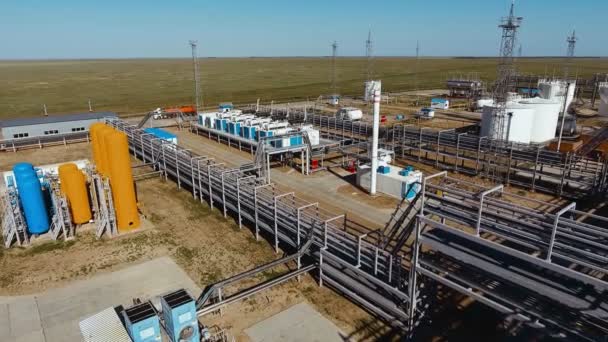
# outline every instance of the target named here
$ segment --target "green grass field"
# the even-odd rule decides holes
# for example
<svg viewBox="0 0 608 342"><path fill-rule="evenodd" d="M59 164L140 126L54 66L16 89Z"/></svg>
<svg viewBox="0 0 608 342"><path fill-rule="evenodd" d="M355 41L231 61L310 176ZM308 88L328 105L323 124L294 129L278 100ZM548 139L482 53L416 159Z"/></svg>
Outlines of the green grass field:
<svg viewBox="0 0 608 342"><path fill-rule="evenodd" d="M48 113L68 113L88 110L87 101L91 99L95 111L108 110L120 113L132 113L148 111L157 107L192 103L193 94L192 67L190 59L132 59L128 60L40 61L0 61L0 118L33 116L41 114L43 104L47 105ZM321 94L329 94L330 58L213 58L200 61L203 97L206 105L214 105L221 101L232 101L236 103L253 102L260 97L263 102L315 98ZM418 89L442 88L449 74L477 72L483 80L490 80L495 76L496 59L426 58L419 61ZM383 81L383 91L399 91L415 89L416 60L412 58L375 58L374 63L375 76ZM365 77L366 63L365 58L339 58L337 62L337 76L340 94L361 94ZM562 60L557 58L519 59L518 64L520 72L534 74L561 75ZM574 70L584 77L597 73L608 73L608 58L591 59L576 59Z"/></svg>

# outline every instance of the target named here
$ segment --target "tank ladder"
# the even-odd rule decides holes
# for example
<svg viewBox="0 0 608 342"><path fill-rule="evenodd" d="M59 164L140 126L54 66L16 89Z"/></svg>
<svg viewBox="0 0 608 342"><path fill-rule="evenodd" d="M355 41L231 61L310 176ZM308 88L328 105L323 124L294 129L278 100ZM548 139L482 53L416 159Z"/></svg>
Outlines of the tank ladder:
<svg viewBox="0 0 608 342"><path fill-rule="evenodd" d="M29 244L29 238L27 234L27 226L21 210L17 191L13 184L9 185L4 193L3 200L3 207L2 230L5 248L9 248L15 241L18 246L24 246Z"/></svg>
<svg viewBox="0 0 608 342"><path fill-rule="evenodd" d="M52 182L50 188L52 204L54 209L54 214L51 221L50 231L52 239L57 240L62 236L64 240L66 240L74 236L74 226L73 226L67 198L61 195L57 186L57 182Z"/></svg>
<svg viewBox="0 0 608 342"><path fill-rule="evenodd" d="M91 187L92 193L92 197L94 201L96 230L96 237L99 238L105 233L112 237L118 234L116 223L116 219L112 197L112 193L108 179L103 179L99 174L94 174L92 177Z"/></svg>

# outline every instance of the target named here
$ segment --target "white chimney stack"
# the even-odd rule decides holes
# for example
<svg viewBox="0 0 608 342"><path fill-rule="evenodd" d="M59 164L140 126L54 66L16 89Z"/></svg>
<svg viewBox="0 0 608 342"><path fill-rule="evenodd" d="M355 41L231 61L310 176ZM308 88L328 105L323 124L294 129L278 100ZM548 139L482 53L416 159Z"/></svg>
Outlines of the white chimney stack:
<svg viewBox="0 0 608 342"><path fill-rule="evenodd" d="M375 90L374 89L373 100L374 105L373 110L373 127L372 144L371 167L371 174L370 195L376 195L377 181L378 157L379 124L380 126L380 111L381 91L379 89Z"/></svg>

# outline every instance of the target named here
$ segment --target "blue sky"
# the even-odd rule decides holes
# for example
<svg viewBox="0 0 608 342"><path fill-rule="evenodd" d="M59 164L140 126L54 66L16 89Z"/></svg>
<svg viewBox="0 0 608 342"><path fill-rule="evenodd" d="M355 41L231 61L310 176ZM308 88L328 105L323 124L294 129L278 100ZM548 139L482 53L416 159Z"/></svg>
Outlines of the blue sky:
<svg viewBox="0 0 608 342"><path fill-rule="evenodd" d="M428 56L495 56L498 52L500 32L497 26L499 18L507 13L510 0L387 0L383 1L339 0L255 0L147 0L107 0L103 1L63 0L0 0L0 59L163 57L187 57L189 53L188 39L198 39L200 56L317 56L330 54L330 45L333 40L339 41L339 55L359 56L365 53L364 43L368 29L372 28L376 55L415 55L416 40L420 40L422 54ZM518 0L516 13L525 18L520 34L524 55L564 55L566 50L565 38L574 27L580 38L577 48L577 56L608 56L608 38L606 24L607 0Z"/></svg>

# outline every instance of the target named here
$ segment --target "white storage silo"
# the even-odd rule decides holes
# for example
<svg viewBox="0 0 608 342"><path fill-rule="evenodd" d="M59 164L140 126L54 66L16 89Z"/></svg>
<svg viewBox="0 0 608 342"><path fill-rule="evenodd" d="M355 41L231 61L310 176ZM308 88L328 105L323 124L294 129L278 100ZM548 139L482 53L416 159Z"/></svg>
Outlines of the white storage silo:
<svg viewBox="0 0 608 342"><path fill-rule="evenodd" d="M510 103L506 109L506 115L503 121L505 135L508 141L523 143L530 143L535 110L518 104ZM496 108L492 106L485 106L483 109L482 118L481 135L493 139L497 138L494 134L492 127L496 118L495 114Z"/></svg>
<svg viewBox="0 0 608 342"><path fill-rule="evenodd" d="M608 82L603 82L599 84L599 93L600 97L599 112L600 115L608 116Z"/></svg>

